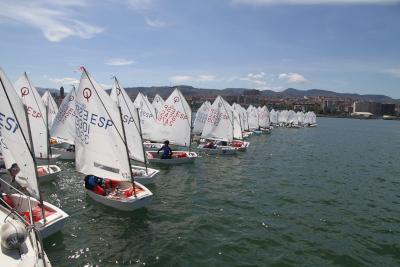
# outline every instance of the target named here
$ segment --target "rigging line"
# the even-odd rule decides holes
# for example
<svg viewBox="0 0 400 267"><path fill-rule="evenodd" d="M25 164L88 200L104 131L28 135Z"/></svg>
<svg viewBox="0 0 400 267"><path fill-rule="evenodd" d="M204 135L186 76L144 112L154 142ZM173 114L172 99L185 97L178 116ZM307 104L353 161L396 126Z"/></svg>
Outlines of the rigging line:
<svg viewBox="0 0 400 267"><path fill-rule="evenodd" d="M28 144L28 142L25 135L20 126L21 125L17 116L16 115L13 105L12 105L9 97L4 85L3 81L0 76L0 82L2 86L4 92L7 98L9 104L11 108L13 114L19 126L20 131L23 137L25 144L27 147L29 151L32 158L36 157L35 156L33 153L33 151Z"/></svg>
<svg viewBox="0 0 400 267"><path fill-rule="evenodd" d="M189 120L189 114L186 110L184 104L183 106L183 101L181 101L181 105L185 112L187 117L188 117L187 121L189 125L189 128L193 129L192 128L192 115L190 112L190 123ZM178 93L181 99L183 99L187 102L183 95L179 89L177 89L178 91Z"/></svg>
<svg viewBox="0 0 400 267"><path fill-rule="evenodd" d="M117 132L119 136L125 145L125 141L117 127L109 113L103 102L94 85L86 69L87 68L83 68L84 71L95 92L101 103L108 116L113 124L113 125Z"/></svg>
<svg viewBox="0 0 400 267"><path fill-rule="evenodd" d="M228 116L230 119L230 121L233 127L233 120L232 120L230 115L229 117L229 113L226 107L224 102L226 101L221 97L222 103L224 107L225 111L228 115Z"/></svg>
<svg viewBox="0 0 400 267"><path fill-rule="evenodd" d="M153 114L150 108L147 103L149 101L147 100L146 102L145 96L139 91L140 96L141 94L142 101L144 101L145 105L146 103L147 108L150 112L152 114L153 120L156 122L157 121L155 115L156 114Z"/></svg>
<svg viewBox="0 0 400 267"><path fill-rule="evenodd" d="M29 77L28 77L26 72L24 72L25 77L27 80L31 91L36 104L39 111L42 116L41 117L42 120L46 128L48 128L48 126L44 120L42 111L41 111L38 103L36 99L36 97L33 91L31 82L30 81Z"/></svg>
<svg viewBox="0 0 400 267"><path fill-rule="evenodd" d="M120 90L120 94L121 94L125 104L128 110L131 117L134 118L130 108L128 104L124 94L123 95L121 87L118 80L114 75L115 82L116 82L118 87L116 87L116 89ZM139 130L138 125L137 125L135 120L133 120L135 127L139 134ZM118 93L117 94L117 98L119 102L119 100Z"/></svg>

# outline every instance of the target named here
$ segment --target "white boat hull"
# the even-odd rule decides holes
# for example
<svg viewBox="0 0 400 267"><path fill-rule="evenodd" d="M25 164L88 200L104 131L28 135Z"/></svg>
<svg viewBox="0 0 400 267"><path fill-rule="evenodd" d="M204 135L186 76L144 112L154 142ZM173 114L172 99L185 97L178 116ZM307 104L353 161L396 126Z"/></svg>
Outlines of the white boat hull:
<svg viewBox="0 0 400 267"><path fill-rule="evenodd" d="M238 151L242 152L246 151L250 144L249 142L237 140L234 140L233 143L233 147Z"/></svg>
<svg viewBox="0 0 400 267"><path fill-rule="evenodd" d="M73 151L68 151L67 148L63 148L53 147L52 150L53 153L58 154L60 155L59 159L62 160L75 160L75 152Z"/></svg>
<svg viewBox="0 0 400 267"><path fill-rule="evenodd" d="M154 183L154 178L159 172L160 171L152 168L147 168L147 174L146 172L146 168L142 166L139 166L131 165L132 170L135 182L137 182L143 185Z"/></svg>
<svg viewBox="0 0 400 267"><path fill-rule="evenodd" d="M147 151L146 153L148 159L150 163L155 163L159 164L172 165L188 163L191 163L195 161L195 160L198 156L196 152L182 151L174 151L171 159L162 159L159 154L155 151ZM184 154L186 155L184 157L180 157L177 155L181 155Z"/></svg>
<svg viewBox="0 0 400 267"><path fill-rule="evenodd" d="M36 158L36 164L39 165L48 165L46 164L54 165L59 158L61 156L58 154L52 154L51 157L47 158Z"/></svg>
<svg viewBox="0 0 400 267"><path fill-rule="evenodd" d="M145 187L139 183L135 182L135 187L142 188L143 192L137 192L136 197L133 195L127 198L122 198L112 197L110 194L106 196L100 195L91 190L85 188L89 196L95 201L104 205L118 210L125 211L130 211L141 208L151 203L152 198L153 194ZM133 186L130 182L120 182L121 184L125 184L126 187L120 190L127 190Z"/></svg>
<svg viewBox="0 0 400 267"><path fill-rule="evenodd" d="M144 142L143 145L146 150L152 150L157 149L157 150L161 148L164 144L162 143L158 143Z"/></svg>
<svg viewBox="0 0 400 267"><path fill-rule="evenodd" d="M224 147L223 146L219 146L216 148L207 148L202 145L198 146L198 149L203 152L210 155L235 155L237 152L237 150L232 147L228 146Z"/></svg>
<svg viewBox="0 0 400 267"><path fill-rule="evenodd" d="M54 180L61 171L61 168L56 165L40 165L42 166L37 166L38 176L39 183L40 182L48 182Z"/></svg>
<svg viewBox="0 0 400 267"><path fill-rule="evenodd" d="M9 267L35 266L39 267L40 266L50 267L52 266L46 254L43 249L42 245L39 239L40 237L35 233L34 229L29 226L31 225L26 225L25 229L27 233L27 237L21 245L20 249L9 250L2 248L0 251L0 266ZM16 214L12 212L4 206L0 205L0 236L4 236L1 227L6 223L10 223L14 225L15 221L22 222L22 221ZM39 256L43 250L44 254L44 259Z"/></svg>
<svg viewBox="0 0 400 267"><path fill-rule="evenodd" d="M59 208L49 203L44 201L43 203L46 210L46 212L51 210L52 214L45 216L45 221L41 218L38 220L34 220L34 224L39 231L43 239L50 236L59 231L61 231L64 226L65 222L69 215ZM28 199L30 200L32 208L37 207L40 202L34 198L23 195L17 194L12 194L8 196L13 200L14 205L14 209L21 214L29 210L29 204ZM41 212L38 213L41 215Z"/></svg>

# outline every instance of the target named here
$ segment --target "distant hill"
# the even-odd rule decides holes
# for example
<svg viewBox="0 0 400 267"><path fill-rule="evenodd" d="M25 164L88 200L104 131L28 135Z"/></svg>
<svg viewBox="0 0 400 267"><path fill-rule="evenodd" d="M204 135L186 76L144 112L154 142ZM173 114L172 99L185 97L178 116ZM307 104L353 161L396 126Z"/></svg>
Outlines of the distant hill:
<svg viewBox="0 0 400 267"><path fill-rule="evenodd" d="M224 96L238 96L249 92L255 89L241 88L209 89L192 87L187 85L180 85L176 86L163 86L141 87L126 87L125 89L131 98L135 98L139 91L152 98L157 94L161 95L163 98L167 98L175 88L179 88L184 96L200 96L204 95L215 96L219 95ZM352 93L339 93L331 91L318 89L301 90L293 88L289 88L280 92L269 90L265 90L259 91L260 95L261 95L273 98L292 98L315 97L319 96L323 97L342 98L340 99L350 98L354 100L369 101L385 103L400 103L400 99L396 99L383 95L363 95ZM46 88L37 88L40 94L45 93ZM54 89L48 89L54 94L58 94L60 90Z"/></svg>
<svg viewBox="0 0 400 267"><path fill-rule="evenodd" d="M263 94L269 96L278 95L282 97L314 97L318 96L327 97L344 98L348 98L360 100L365 101L371 101L385 103L398 103L399 101L398 99L394 99L390 97L383 95L370 95L372 94L363 95L352 93L339 93L331 91L323 90L319 89L301 90L296 89L292 88L289 88L281 92L263 91ZM272 92L272 95L269 94Z"/></svg>
<svg viewBox="0 0 400 267"><path fill-rule="evenodd" d="M266 96L276 98L292 98L313 97L322 96L320 97L349 98L364 101L371 101L385 103L400 103L400 100L383 95L363 95L352 93L338 93L336 92L318 89L302 90L291 88L289 88L283 91L279 92L268 90L260 91L260 94ZM131 97L135 97L139 91L153 98L155 94L160 94L163 98L168 97L171 92L176 88L180 89L184 95L192 96L207 95L219 95L224 96L229 95L234 96L239 95L243 95L245 91L253 90L255 89L241 88L228 88L220 90L221 89L208 89L196 88L191 86L181 85L171 87L167 86L155 87L131 87L125 88L127 92Z"/></svg>

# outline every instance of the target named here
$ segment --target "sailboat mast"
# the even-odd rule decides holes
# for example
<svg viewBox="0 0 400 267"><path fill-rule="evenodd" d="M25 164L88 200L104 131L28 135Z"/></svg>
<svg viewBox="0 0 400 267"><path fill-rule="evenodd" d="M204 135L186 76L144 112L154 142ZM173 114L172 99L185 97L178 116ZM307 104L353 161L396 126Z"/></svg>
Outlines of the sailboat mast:
<svg viewBox="0 0 400 267"><path fill-rule="evenodd" d="M48 109L49 111L48 106L47 104L46 109L46 128L47 144L47 159L48 171L50 171L50 136L49 129L48 124L49 126L48 119L48 114L49 116Z"/></svg>
<svg viewBox="0 0 400 267"><path fill-rule="evenodd" d="M142 149L144 157L144 161L146 173L148 176L148 174L147 157L145 152L145 148L144 148L142 132L140 116L139 115L139 110L140 109L136 108L137 112L138 122L140 138L141 138Z"/></svg>
<svg viewBox="0 0 400 267"><path fill-rule="evenodd" d="M31 130L30 123L28 115L28 110L26 105L24 105L24 107L26 119L28 131L28 134L30 142L31 150L30 150L34 165L36 179L38 187L39 200L41 209L42 216L44 223L46 223L46 219L45 217L43 201L42 194L40 190L40 185L38 179L37 164L35 155L34 150L32 135Z"/></svg>
<svg viewBox="0 0 400 267"><path fill-rule="evenodd" d="M130 163L130 160L128 147L126 135L125 128L123 120L122 113L120 105L118 105L119 112L121 120L122 129L123 135L124 140L123 140L125 147L125 149L127 157L128 165L130 173L132 183L133 187L133 190L135 198L136 198L136 191L134 178L132 170Z"/></svg>

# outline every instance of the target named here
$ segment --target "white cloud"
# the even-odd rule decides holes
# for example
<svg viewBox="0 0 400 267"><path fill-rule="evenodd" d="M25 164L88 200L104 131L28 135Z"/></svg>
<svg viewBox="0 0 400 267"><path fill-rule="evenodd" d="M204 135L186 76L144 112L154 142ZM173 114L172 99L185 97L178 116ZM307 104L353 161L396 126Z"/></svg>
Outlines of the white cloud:
<svg viewBox="0 0 400 267"><path fill-rule="evenodd" d="M145 20L146 25L150 26L151 27L157 28L161 28L167 25L166 24L166 23L160 20L153 20L146 17Z"/></svg>
<svg viewBox="0 0 400 267"><path fill-rule="evenodd" d="M169 77L170 80L176 83L186 82L194 80L193 79L193 77L189 75L175 75L177 76L173 76Z"/></svg>
<svg viewBox="0 0 400 267"><path fill-rule="evenodd" d="M152 0L129 0L128 3L130 8L136 11L145 11L152 8L154 5L154 1Z"/></svg>
<svg viewBox="0 0 400 267"><path fill-rule="evenodd" d="M77 85L79 84L79 80L74 78L66 77L64 78L49 78L49 82L50 81L57 84L64 85Z"/></svg>
<svg viewBox="0 0 400 267"><path fill-rule="evenodd" d="M303 83L307 82L307 81L304 76L300 75L302 74L294 73L281 73L278 78L281 80L283 80L289 83Z"/></svg>
<svg viewBox="0 0 400 267"><path fill-rule="evenodd" d="M104 29L80 20L76 19L76 12L71 7L78 7L82 8L86 3L86 1L69 1L65 0L47 1L40 1L36 0L28 1L18 1L6 0L1 2L0 17L5 19L11 21L41 30L46 39L53 42L58 42L68 37L76 36L82 38L88 39L104 31Z"/></svg>
<svg viewBox="0 0 400 267"><path fill-rule="evenodd" d="M393 68L391 69L387 69L382 72L388 74L389 74L395 77L396 77L400 78L400 68Z"/></svg>
<svg viewBox="0 0 400 267"><path fill-rule="evenodd" d="M249 82L253 83L258 86L264 86L268 83L267 82L265 78L265 73L263 72L259 72L261 73L251 73L247 74L247 76L239 78L239 80L245 81L249 81Z"/></svg>
<svg viewBox="0 0 400 267"><path fill-rule="evenodd" d="M105 64L115 66L121 66L134 64L135 62L134 60L130 60L122 58L112 58L114 59L110 59L106 60Z"/></svg>
<svg viewBox="0 0 400 267"><path fill-rule="evenodd" d="M400 0L233 0L231 1L233 4L248 5L258 6L279 5L381 5L396 4L400 3Z"/></svg>
<svg viewBox="0 0 400 267"><path fill-rule="evenodd" d="M203 82L214 81L216 78L216 76L214 75L202 74L204 75L199 75L197 80Z"/></svg>

